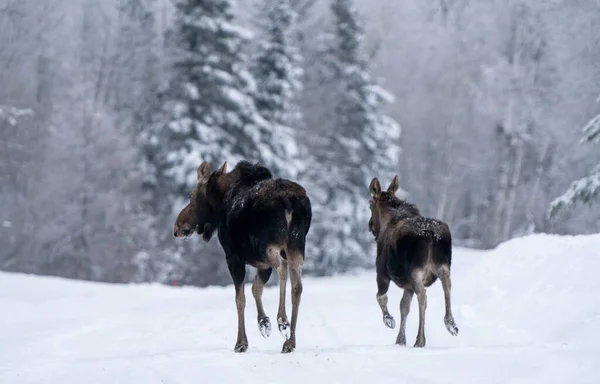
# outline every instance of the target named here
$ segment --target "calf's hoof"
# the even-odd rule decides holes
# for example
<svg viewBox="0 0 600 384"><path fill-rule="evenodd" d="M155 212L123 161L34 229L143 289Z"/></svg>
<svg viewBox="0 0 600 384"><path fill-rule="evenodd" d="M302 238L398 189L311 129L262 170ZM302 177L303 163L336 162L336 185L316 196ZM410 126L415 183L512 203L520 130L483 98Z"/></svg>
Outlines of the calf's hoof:
<svg viewBox="0 0 600 384"><path fill-rule="evenodd" d="M284 342L281 353L290 353L295 350L295 342L289 339L288 339Z"/></svg>
<svg viewBox="0 0 600 384"><path fill-rule="evenodd" d="M394 329L396 324L394 318L390 315L384 315L383 318L384 325L389 328Z"/></svg>
<svg viewBox="0 0 600 384"><path fill-rule="evenodd" d="M444 318L444 323L449 333L454 336L458 335L459 330L455 323L454 319L452 318Z"/></svg>
<svg viewBox="0 0 600 384"><path fill-rule="evenodd" d="M278 328L280 333L285 340L288 340L289 336L289 330L290 326L288 320L286 319L279 318L278 321Z"/></svg>
<svg viewBox="0 0 600 384"><path fill-rule="evenodd" d="M247 342L243 342L241 343L237 343L234 348L234 351L237 353L242 353L247 351L248 347L248 346Z"/></svg>
<svg viewBox="0 0 600 384"><path fill-rule="evenodd" d="M402 346L406 346L406 340L405 336L398 336L396 340L396 345Z"/></svg>
<svg viewBox="0 0 600 384"><path fill-rule="evenodd" d="M270 336L271 330L271 325L270 321L268 317L265 317L258 320L259 330L261 334L264 338L268 338Z"/></svg>
<svg viewBox="0 0 600 384"><path fill-rule="evenodd" d="M417 338L417 339L414 345L415 348L422 348L426 346L425 338L421 339Z"/></svg>

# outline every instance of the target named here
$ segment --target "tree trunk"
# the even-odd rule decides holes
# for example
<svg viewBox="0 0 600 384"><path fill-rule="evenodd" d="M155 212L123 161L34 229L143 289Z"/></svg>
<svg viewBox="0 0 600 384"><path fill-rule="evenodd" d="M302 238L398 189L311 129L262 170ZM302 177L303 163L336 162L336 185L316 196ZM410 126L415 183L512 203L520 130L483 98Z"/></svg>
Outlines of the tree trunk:
<svg viewBox="0 0 600 384"><path fill-rule="evenodd" d="M512 153L514 153L514 159L512 176L510 178L507 192L506 209L502 233L500 241L505 241L510 237L511 227L516 200L518 183L519 183L521 173L524 154L524 146L523 139L516 135L511 142L512 148Z"/></svg>
<svg viewBox="0 0 600 384"><path fill-rule="evenodd" d="M510 180L511 158L511 142L513 133L514 107L514 97L510 96L508 102L503 123L503 131L499 133L502 138L508 139L501 144L499 177L498 188L496 195L496 204L494 213L493 232L493 241L496 244L502 240L503 220L507 206L508 193Z"/></svg>

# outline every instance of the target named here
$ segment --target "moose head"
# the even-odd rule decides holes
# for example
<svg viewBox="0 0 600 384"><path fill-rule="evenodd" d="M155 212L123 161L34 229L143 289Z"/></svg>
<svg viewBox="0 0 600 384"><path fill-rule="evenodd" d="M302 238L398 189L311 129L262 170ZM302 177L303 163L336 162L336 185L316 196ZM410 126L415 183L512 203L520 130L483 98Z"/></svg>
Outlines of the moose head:
<svg viewBox="0 0 600 384"><path fill-rule="evenodd" d="M383 205L387 202L397 200L395 195L399 188L399 183L398 176L396 175L386 191L382 191L380 183L377 178L373 178L370 184L369 188L371 196L369 203L371 214L369 222L369 230L376 238L381 228L381 217Z"/></svg>
<svg viewBox="0 0 600 384"><path fill-rule="evenodd" d="M174 236L180 238L191 236L195 232L203 237L206 242L210 240L217 228L218 222L218 214L221 202L228 185L226 172L227 166L226 162L216 171L211 174L210 166L207 161L203 161L197 170L197 184L194 190L190 194L190 202L182 210L177 217L174 228ZM212 177L213 181L208 189L207 187Z"/></svg>

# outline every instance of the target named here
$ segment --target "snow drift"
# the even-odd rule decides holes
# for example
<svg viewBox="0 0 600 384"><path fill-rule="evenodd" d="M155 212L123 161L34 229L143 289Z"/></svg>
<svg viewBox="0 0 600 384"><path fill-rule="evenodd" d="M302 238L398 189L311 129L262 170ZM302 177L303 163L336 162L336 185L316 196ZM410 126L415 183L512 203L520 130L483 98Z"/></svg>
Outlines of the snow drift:
<svg viewBox="0 0 600 384"><path fill-rule="evenodd" d="M248 285L246 315L250 347L247 354L232 353L236 332L236 321L233 288L174 288L155 285L110 285L4 273L0 274L0 381L6 383L227 383L254 382L313 383L566 383L600 383L600 372L597 368L600 354L600 236L556 236L539 234L508 241L490 252L455 248L453 267L453 310L461 333L455 338L446 332L443 322L443 295L439 281L429 288L426 324L427 347L423 349L393 346L397 330L385 329L375 297L375 272L369 271L356 275L323 279L305 278L303 299L298 326L297 351L287 356L279 353L283 341L276 331L267 339L261 338L256 323L256 311ZM268 315L274 318L277 306L277 288L265 289L264 302ZM407 341L414 342L418 320L415 301L408 319ZM400 289L390 288L390 308L399 319Z"/></svg>

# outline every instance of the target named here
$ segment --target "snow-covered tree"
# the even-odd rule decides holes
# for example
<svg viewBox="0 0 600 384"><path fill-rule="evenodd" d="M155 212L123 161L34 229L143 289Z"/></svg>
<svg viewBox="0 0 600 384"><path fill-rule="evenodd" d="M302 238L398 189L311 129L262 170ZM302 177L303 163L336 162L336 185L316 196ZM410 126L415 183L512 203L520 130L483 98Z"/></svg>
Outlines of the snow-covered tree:
<svg viewBox="0 0 600 384"><path fill-rule="evenodd" d="M230 0L177 0L175 25L169 40L174 49L173 76L169 89L165 96L165 109L168 116L167 122L155 135L163 153L164 175L170 178L174 193L180 196L186 196L195 184L195 171L201 158L215 165L226 160L233 162L243 158L253 162L259 162L272 167L282 166L281 159L265 142L272 134L272 127L258 112L255 105L256 83L248 68L248 57L243 51L251 36L249 32L234 23Z"/></svg>
<svg viewBox="0 0 600 384"><path fill-rule="evenodd" d="M572 209L578 203L586 203L591 204L600 200L600 164L597 165L589 175L573 182L565 193L551 202L550 206L549 215L553 218L560 213ZM581 141L586 142L600 143L600 113L594 117L584 126L583 131L584 136ZM600 95L597 100L600 104Z"/></svg>
<svg viewBox="0 0 600 384"><path fill-rule="evenodd" d="M252 71L256 80L257 88L255 99L257 108L262 117L271 124L272 128L262 139L263 143L271 147L274 154L284 161L274 170L279 177L296 177L300 166L299 156L300 150L296 144L295 131L302 123L300 109L298 103L298 95L301 89L301 58L297 44L297 37L296 24L297 15L291 0L263 0L258 9L259 44L256 53L253 57Z"/></svg>
<svg viewBox="0 0 600 384"><path fill-rule="evenodd" d="M295 41L295 26L297 15L291 4L291 0L264 0L260 5L258 15L261 41L254 57L253 73L257 82L256 104L259 111L264 118L271 122L291 126L297 123L299 118L299 112L296 103L298 93L301 88L300 79L302 73L300 53Z"/></svg>
<svg viewBox="0 0 600 384"><path fill-rule="evenodd" d="M392 95L381 87L370 73L369 58L366 54L364 32L353 0L333 0L331 6L333 29L326 35L323 59L324 73L327 80L323 83L329 88L334 120L327 125L321 147L316 149L316 162L328 165L312 169L313 174L306 178L319 180L324 193L318 194L325 200L317 200L323 211L315 214L316 227L326 232L319 247L322 253L317 259L321 265L314 267L322 270L372 265L374 258L370 250L373 243L372 237L365 228L369 218L367 185L373 177L391 181L398 169L400 149L399 144L400 126L383 112L384 107L394 100Z"/></svg>
<svg viewBox="0 0 600 384"><path fill-rule="evenodd" d="M333 77L339 80L339 99L336 107L338 117L336 133L338 144L341 149L337 155L344 159L342 163L349 182L358 186L368 184L375 172L383 179L391 179L398 167L400 150L399 146L400 126L392 119L384 114L383 109L394 100L392 95L379 85L370 73L369 60L365 54L365 42L364 33L353 0L333 0L331 8L334 17L335 29L332 37L331 62L334 70Z"/></svg>
<svg viewBox="0 0 600 384"><path fill-rule="evenodd" d="M176 0L174 25L167 38L172 54L172 76L168 88L163 96L163 119L146 137L152 153L152 177L148 177L156 191L153 199L161 206L156 209L162 221L172 223L179 210L183 207L196 183L196 170L201 160L206 160L215 167L226 161L233 163L243 159L253 162L259 162L273 169L274 173L285 167L285 147L276 148L272 145L273 125L262 117L255 106L256 82L249 69L250 62L245 50L252 35L246 30L235 23L230 0ZM221 260L221 253L213 248L215 257L201 260L187 252L181 250L182 245L171 240L165 240L190 260L185 273L195 269L200 270L199 262L206 264L211 260ZM197 277L185 279L201 283Z"/></svg>

